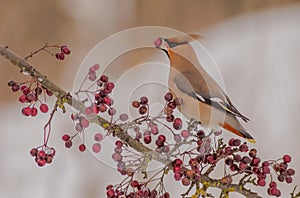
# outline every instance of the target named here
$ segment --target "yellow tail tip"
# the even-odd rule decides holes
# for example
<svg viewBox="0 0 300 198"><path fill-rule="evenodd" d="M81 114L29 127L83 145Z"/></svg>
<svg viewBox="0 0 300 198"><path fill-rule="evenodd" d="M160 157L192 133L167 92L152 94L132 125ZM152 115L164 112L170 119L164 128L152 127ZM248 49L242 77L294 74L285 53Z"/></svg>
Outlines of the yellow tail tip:
<svg viewBox="0 0 300 198"><path fill-rule="evenodd" d="M251 143L255 143L257 142L253 139L245 138Z"/></svg>

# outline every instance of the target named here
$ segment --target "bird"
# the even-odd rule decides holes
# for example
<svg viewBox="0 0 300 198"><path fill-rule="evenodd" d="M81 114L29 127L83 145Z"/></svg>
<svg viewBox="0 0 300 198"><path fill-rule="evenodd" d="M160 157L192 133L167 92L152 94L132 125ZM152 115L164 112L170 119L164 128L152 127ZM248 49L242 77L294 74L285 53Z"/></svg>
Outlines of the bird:
<svg viewBox="0 0 300 198"><path fill-rule="evenodd" d="M254 139L241 124L238 119L239 118L248 123L249 118L240 113L234 105L228 96L218 84L206 71L201 65L194 49L190 43L203 38L201 35L195 34L188 34L176 37L168 38L159 37L154 42L155 47L165 52L168 57L170 64L170 70L168 80L168 87L171 93L182 99L183 103L176 108L188 119L197 120L202 126L211 128L213 130L224 129L250 141L248 142L255 143Z"/></svg>

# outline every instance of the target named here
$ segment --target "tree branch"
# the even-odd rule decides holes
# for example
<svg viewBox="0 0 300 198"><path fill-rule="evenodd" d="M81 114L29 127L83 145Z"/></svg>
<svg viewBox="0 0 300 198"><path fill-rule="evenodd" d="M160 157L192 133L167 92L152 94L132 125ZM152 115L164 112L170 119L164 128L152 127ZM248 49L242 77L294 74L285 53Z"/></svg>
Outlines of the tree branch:
<svg viewBox="0 0 300 198"><path fill-rule="evenodd" d="M113 132L113 134L125 142L131 147L137 151L145 155L149 155L153 159L167 165L171 168L172 166L172 161L168 159L163 158L160 154L147 147L133 138L124 131L117 125L113 125L107 120L97 115L87 115L85 109L85 105L78 100L72 97L70 93L68 93L52 82L49 78L38 71L38 70L28 63L22 58L1 45L0 46L0 54L6 59L19 68L23 74L28 75L32 77L37 79L42 85L55 95L59 100L63 101L83 114L93 123L97 124L103 128ZM244 186L237 184L227 184L222 182L222 179L213 179L206 175L201 175L200 182L207 187L213 187L221 189L228 192L237 192L249 198L259 198L260 196L248 189L244 188Z"/></svg>

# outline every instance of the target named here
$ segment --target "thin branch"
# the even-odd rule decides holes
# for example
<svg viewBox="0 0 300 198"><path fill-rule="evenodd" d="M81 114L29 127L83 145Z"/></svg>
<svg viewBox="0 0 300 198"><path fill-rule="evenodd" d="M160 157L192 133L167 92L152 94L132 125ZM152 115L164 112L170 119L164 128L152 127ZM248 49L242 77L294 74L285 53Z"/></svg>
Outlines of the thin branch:
<svg viewBox="0 0 300 198"><path fill-rule="evenodd" d="M28 75L35 78L46 88L51 92L60 100L74 108L84 115L93 123L97 124L103 128L111 132L120 139L125 142L131 147L137 151L144 154L151 154L151 158L162 163L169 166L172 166L172 160L163 158L160 154L145 146L141 143L137 141L121 129L118 125L112 124L107 120L97 115L87 115L85 111L85 105L78 100L72 97L70 93L68 93L55 84L46 76L41 73L35 68L26 62L24 59L7 49L7 47L0 45L0 55L11 62L11 63L19 68L23 74ZM248 198L259 198L260 196L248 189L243 186L236 184L228 184L222 183L222 179L213 179L205 175L201 175L200 182L207 187L213 187L221 189L227 189L231 192L236 192L241 194ZM188 169L182 168L186 171Z"/></svg>

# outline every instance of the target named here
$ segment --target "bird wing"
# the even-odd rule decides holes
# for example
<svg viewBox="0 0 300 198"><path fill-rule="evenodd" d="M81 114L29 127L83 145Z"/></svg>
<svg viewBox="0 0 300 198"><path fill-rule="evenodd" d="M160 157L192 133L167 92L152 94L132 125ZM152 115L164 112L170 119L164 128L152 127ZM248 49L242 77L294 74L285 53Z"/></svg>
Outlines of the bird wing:
<svg viewBox="0 0 300 198"><path fill-rule="evenodd" d="M230 102L230 103L226 103L223 99L216 97L211 97L207 94L203 94L203 92L200 87L195 85L199 85L199 80L198 82L196 81L200 79L196 79L194 75L188 72L183 72L178 74L177 74L174 79L174 83L179 90L184 93L198 100L198 101L206 103L214 107L227 112L235 116L239 117L245 121L249 121L249 119L241 114L232 104L230 106L231 101L227 95L226 96ZM202 86L204 82L205 83L207 82L203 81L202 82Z"/></svg>

